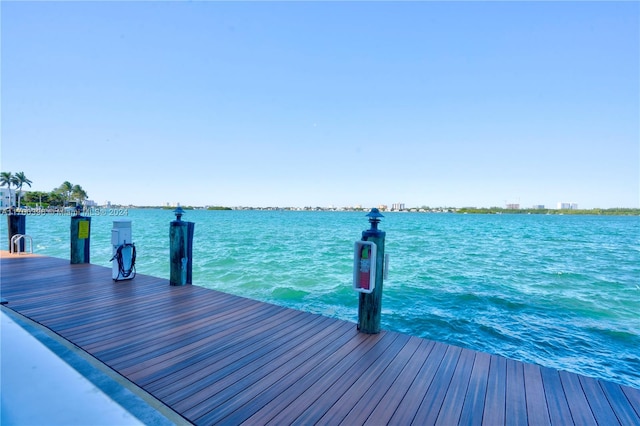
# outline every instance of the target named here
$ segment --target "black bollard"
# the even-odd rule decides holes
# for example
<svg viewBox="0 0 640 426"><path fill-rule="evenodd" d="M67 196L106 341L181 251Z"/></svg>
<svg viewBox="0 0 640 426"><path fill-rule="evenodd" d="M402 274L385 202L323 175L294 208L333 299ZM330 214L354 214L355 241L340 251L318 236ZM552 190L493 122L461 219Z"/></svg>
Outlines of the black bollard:
<svg viewBox="0 0 640 426"><path fill-rule="evenodd" d="M361 258L368 259L372 265L371 272L375 274L375 282L372 290L368 287L368 283L359 282L357 286L368 291L361 291L359 295L358 318L358 331L368 334L376 334L380 332L382 297L383 287L385 248L385 239L386 233L377 228L380 218L384 217L377 208L373 208L367 216L371 225L370 229L362 232L362 241L366 241L375 244L375 250L371 250L367 249L367 245L361 245L366 250L362 250Z"/></svg>
<svg viewBox="0 0 640 426"><path fill-rule="evenodd" d="M10 212L7 216L8 233L9 249L10 253L12 250L11 244L12 238L16 235L26 235L26 215L16 214L12 208ZM25 248L25 242L23 238L17 243L18 247L13 248L17 252L24 252Z"/></svg>
<svg viewBox="0 0 640 426"><path fill-rule="evenodd" d="M170 223L170 285L178 286L188 284L192 284L192 244L195 224L191 222L182 221L181 218L185 211L179 206L174 211L177 219Z"/></svg>
<svg viewBox="0 0 640 426"><path fill-rule="evenodd" d="M79 205L76 209L76 216L71 217L70 234L70 264L77 264L90 263L90 229L91 217L80 216L81 208Z"/></svg>

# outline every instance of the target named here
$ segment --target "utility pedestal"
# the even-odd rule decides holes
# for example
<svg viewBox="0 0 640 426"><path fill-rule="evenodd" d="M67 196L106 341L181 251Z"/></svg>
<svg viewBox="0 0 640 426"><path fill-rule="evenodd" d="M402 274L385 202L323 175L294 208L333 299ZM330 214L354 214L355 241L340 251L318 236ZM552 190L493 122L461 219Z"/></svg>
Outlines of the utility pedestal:
<svg viewBox="0 0 640 426"><path fill-rule="evenodd" d="M130 280L134 278L136 274L135 270L136 250L135 246L132 242L132 237L131 220L125 219L113 221L113 227L111 231L111 240L113 257L112 258L112 277L114 281Z"/></svg>
<svg viewBox="0 0 640 426"><path fill-rule="evenodd" d="M377 226L383 216L377 208L373 208L367 216L371 225L370 229L362 232L362 241L373 243L371 249L367 249L366 245L361 245L366 250L361 250L360 253L367 253L366 255L360 254L361 257L365 257L371 264L370 272L374 274L375 278L373 285L368 285L363 282L355 283L358 279L354 272L354 286L361 288L359 296L358 317L358 330L363 333L370 334L376 334L380 332L384 270L385 248L385 232L378 229Z"/></svg>
<svg viewBox="0 0 640 426"><path fill-rule="evenodd" d="M170 222L170 285L179 286L187 284L192 284L192 246L195 224L191 222L182 221L181 218L185 211L181 207L177 207L174 211L177 220Z"/></svg>

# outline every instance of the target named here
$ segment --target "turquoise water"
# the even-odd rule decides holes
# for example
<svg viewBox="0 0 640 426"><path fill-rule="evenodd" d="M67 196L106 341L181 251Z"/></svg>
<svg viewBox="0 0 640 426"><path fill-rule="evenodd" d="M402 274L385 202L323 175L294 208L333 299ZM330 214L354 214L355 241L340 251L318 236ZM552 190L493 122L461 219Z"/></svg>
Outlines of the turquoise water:
<svg viewBox="0 0 640 426"><path fill-rule="evenodd" d="M384 285L382 324L383 328L625 384L640 389L640 218L608 216L483 215L386 213L379 227L387 233L386 251L390 256L389 276ZM363 212L213 211L188 211L182 219L195 222L193 273L194 284L280 305L356 322L358 298L352 287L353 243L369 225ZM133 240L137 248L137 273L169 278L169 222L174 219L172 211L131 209L123 212L132 220ZM69 258L69 216L27 216L27 233L34 238L34 252L60 258ZM92 217L91 262L110 267L110 230L117 210ZM0 224L6 250L6 218Z"/></svg>

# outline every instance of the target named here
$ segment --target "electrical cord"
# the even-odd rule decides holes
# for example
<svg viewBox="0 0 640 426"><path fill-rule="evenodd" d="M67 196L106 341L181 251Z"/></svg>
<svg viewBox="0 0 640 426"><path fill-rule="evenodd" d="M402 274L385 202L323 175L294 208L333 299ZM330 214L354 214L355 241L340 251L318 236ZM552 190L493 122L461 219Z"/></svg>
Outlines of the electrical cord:
<svg viewBox="0 0 640 426"><path fill-rule="evenodd" d="M126 243L119 246L116 250L116 252L110 261L116 260L118 264L118 272L119 270L118 278L115 278L114 281L119 281L123 279L134 278L136 274L135 266L136 254L136 249L134 243ZM132 248L130 269L125 269L124 265L124 261L122 253L122 249L126 247L130 247Z"/></svg>

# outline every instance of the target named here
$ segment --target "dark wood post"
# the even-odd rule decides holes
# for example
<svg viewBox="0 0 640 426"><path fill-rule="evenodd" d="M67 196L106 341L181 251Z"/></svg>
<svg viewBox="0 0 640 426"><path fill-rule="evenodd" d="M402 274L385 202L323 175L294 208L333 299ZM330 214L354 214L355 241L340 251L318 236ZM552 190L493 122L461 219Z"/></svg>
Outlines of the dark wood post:
<svg viewBox="0 0 640 426"><path fill-rule="evenodd" d="M377 228L378 224L383 216L377 208L373 208L367 216L372 227L368 230L362 232L362 241L369 241L375 243L377 248L376 255L375 287L371 293L359 293L358 320L358 331L368 334L376 334L380 332L384 270L385 242L386 233ZM371 259L372 263L375 260Z"/></svg>
<svg viewBox="0 0 640 426"><path fill-rule="evenodd" d="M179 207L174 212L177 218L170 223L170 285L179 285L192 284L192 244L195 224L191 222L182 221L181 218L184 213L183 208Z"/></svg>
<svg viewBox="0 0 640 426"><path fill-rule="evenodd" d="M26 215L16 214L11 210L7 217L8 231L9 251L12 252L11 241L13 236L18 235L25 235L26 231ZM18 243L17 252L23 252L25 249L25 242L22 238Z"/></svg>
<svg viewBox="0 0 640 426"><path fill-rule="evenodd" d="M90 263L90 228L91 218L82 216L80 214L80 208L76 208L76 216L71 217L70 234L70 263L75 264Z"/></svg>

